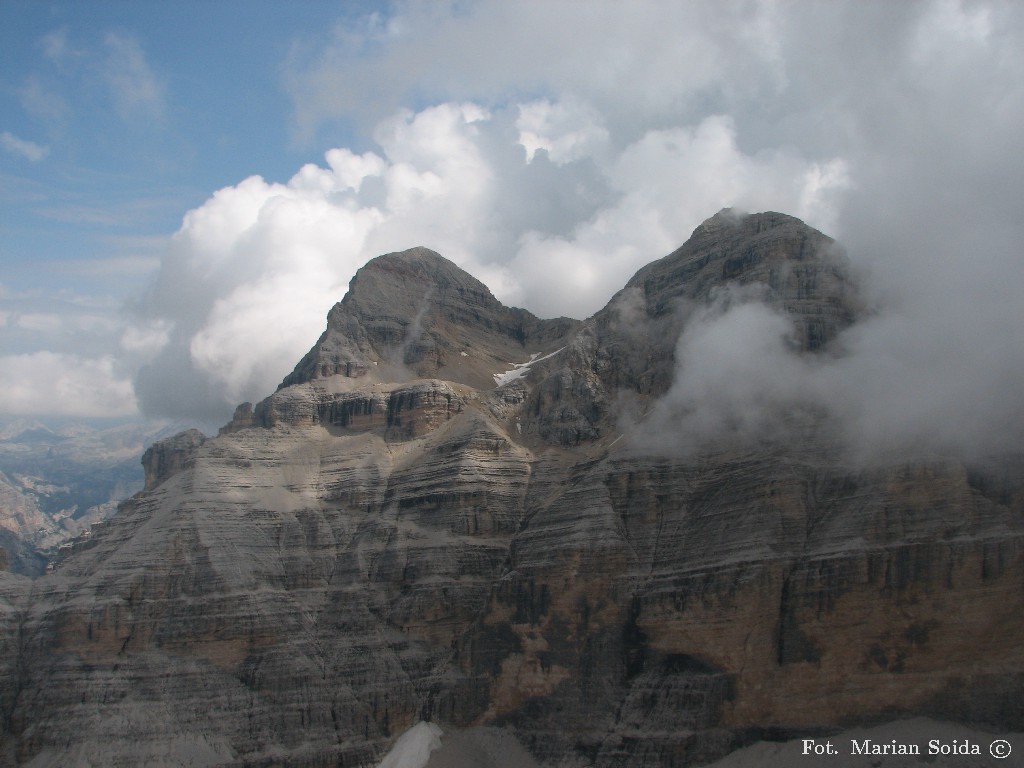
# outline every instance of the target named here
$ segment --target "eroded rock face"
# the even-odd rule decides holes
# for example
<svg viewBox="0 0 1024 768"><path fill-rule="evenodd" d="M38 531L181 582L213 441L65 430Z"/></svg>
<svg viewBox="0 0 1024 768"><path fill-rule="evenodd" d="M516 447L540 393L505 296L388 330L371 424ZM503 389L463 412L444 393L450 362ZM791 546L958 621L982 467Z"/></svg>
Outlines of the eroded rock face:
<svg viewBox="0 0 1024 768"><path fill-rule="evenodd" d="M0 762L11 764L374 765L398 735L419 720L512 729L540 765L675 766L712 761L764 734L815 732L921 714L1009 731L1023 729L1024 651L1017 639L1024 628L1024 460L1007 456L999 466L973 468L947 457L868 469L847 465L839 448L813 421L770 445L714 446L682 459L618 438L615 408L623 395L653 403L671 386L674 343L692 312L731 290L752 291L793 318L802 354L817 354L856 318L856 299L829 238L780 213L741 217L725 212L706 222L682 249L645 269L603 311L586 322L537 320L500 306L479 283L425 249L382 257L360 271L321 340L276 393L254 407L242 407L216 439L186 433L147 452L147 491L126 502L113 520L63 561L55 574L33 582L0 572Z"/></svg>
<svg viewBox="0 0 1024 768"><path fill-rule="evenodd" d="M728 748L740 734L775 729L797 733L903 713L1020 729L1021 650L1005 635L1020 620L1022 563L1020 484L1010 504L979 491L961 466L949 463L848 473L808 455L734 456L687 467L640 455L607 458L571 476L572 490L531 520L514 542L508 573L493 596L478 636L470 635L461 657L464 670L487 687L490 716L535 736L539 756L556 763L568 752L584 752L595 765L651 765L707 761ZM498 655L471 644L484 633L504 638ZM967 695L983 679L984 696Z"/></svg>

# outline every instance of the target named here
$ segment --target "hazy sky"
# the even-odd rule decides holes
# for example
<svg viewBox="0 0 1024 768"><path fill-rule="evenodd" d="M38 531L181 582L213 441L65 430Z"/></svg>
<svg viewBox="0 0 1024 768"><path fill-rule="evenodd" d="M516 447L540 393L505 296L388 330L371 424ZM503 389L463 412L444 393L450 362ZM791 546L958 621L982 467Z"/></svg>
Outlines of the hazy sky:
<svg viewBox="0 0 1024 768"><path fill-rule="evenodd" d="M321 333L327 312L360 264L383 252L425 244L451 258L489 285L498 298L540 314L585 317L603 306L639 267L682 244L696 225L724 206L791 213L844 242L882 313L847 341L866 363L829 375L859 382L852 411L896 389L900 397L857 419L885 423L892 408L925 422L946 418L954 400L974 403L946 426L999 425L1018 410L1024 363L1021 236L1024 228L1024 5L1017 2L506 2L59 2L2 0L0 12L0 410L9 415L128 416L139 413L224 422L235 403L267 396ZM729 326L765 328L755 309ZM702 348L693 332L681 352Z"/></svg>

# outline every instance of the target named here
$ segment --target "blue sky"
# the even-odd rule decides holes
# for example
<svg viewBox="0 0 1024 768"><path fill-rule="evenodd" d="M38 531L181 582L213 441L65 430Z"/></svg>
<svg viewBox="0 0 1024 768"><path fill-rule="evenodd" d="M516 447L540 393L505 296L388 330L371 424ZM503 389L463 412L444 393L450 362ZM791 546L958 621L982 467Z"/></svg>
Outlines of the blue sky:
<svg viewBox="0 0 1024 768"><path fill-rule="evenodd" d="M0 302L0 417L171 418L208 427L227 420L235 403L267 396L322 332L325 316L359 266L380 253L421 245L434 248L485 282L500 299L543 315L587 316L603 306L638 268L680 246L699 223L723 207L785 211L842 240L861 277L876 318L847 339L859 385L845 394L862 423L946 424L947 432L1019 437L1024 406L1024 335L1019 334L1024 155L1018 148L1024 116L1024 7L1012 0L928 0L900 3L734 0L728 2L428 0L388 2L2 2L0 6Z"/></svg>
<svg viewBox="0 0 1024 768"><path fill-rule="evenodd" d="M323 154L312 140L297 141L292 128L290 99L283 86L284 63L302 44L325 34L325 18L338 19L343 4L318 2L134 2L6 0L0 5L0 46L3 58L0 102L5 140L1 164L3 281L9 290L52 290L58 286L73 290L80 280L121 277L131 286L145 267L129 268L125 260L137 257L147 265L159 256L159 238L177 229L185 211L200 204L214 191L256 172L270 179L286 179L302 164ZM104 267L73 264L106 259L111 273L95 275ZM340 129L334 139L347 144L355 139Z"/></svg>

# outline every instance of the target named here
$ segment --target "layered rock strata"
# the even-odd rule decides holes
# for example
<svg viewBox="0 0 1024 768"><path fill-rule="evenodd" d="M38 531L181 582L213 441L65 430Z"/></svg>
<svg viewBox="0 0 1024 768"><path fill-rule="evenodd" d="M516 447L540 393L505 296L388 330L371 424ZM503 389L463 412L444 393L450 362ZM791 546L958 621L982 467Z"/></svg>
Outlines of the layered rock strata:
<svg viewBox="0 0 1024 768"><path fill-rule="evenodd" d="M817 733L912 715L926 715L1006 731L1023 729L1024 653L1016 639L1024 627L1024 461L1009 456L998 466L976 467L943 456L869 468L848 464L840 447L813 419L768 443L712 444L683 458L620 436L619 403L655 404L672 386L675 342L696 311L712 303L754 294L792 319L799 353L820 354L857 318L857 298L833 242L789 216L724 212L704 223L682 249L640 271L603 311L587 321L545 321L500 305L481 284L425 248L381 257L359 270L345 299L331 311L327 331L276 393L254 406L243 405L215 439L186 433L147 452L147 489L47 577L33 581L0 573L0 760L11 765L374 765L398 736L419 720L507 729L545 766L679 766L709 762L761 737Z"/></svg>

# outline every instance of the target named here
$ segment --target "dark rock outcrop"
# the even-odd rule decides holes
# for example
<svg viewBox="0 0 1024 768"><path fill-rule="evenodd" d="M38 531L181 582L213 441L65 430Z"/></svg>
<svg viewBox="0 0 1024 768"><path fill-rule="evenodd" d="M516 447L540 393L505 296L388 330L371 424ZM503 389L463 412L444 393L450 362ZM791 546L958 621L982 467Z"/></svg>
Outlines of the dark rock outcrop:
<svg viewBox="0 0 1024 768"><path fill-rule="evenodd" d="M968 466L949 456L867 468L850 465L827 431L811 419L771 444L714 445L682 458L618 436L619 399L653 403L672 386L674 344L694 310L750 292L793 319L797 354L820 354L857 318L857 299L833 242L789 216L722 213L702 225L682 249L643 269L605 309L587 321L546 321L500 306L480 283L425 249L381 257L360 270L317 345L270 398L240 411L216 439L186 433L147 452L147 487L52 575L33 582L0 573L0 760L7 764L373 765L401 732L424 718L455 728L504 728L546 766L677 766L709 762L762 736L788 737L924 714L1002 731L1023 729L1024 651L1017 640L1024 624L1024 460L1012 456L990 466Z"/></svg>
<svg viewBox="0 0 1024 768"><path fill-rule="evenodd" d="M142 462L145 472L145 491L150 491L172 476L190 467L198 449L206 439L202 432L196 429L191 429L156 442L145 451L142 457Z"/></svg>

